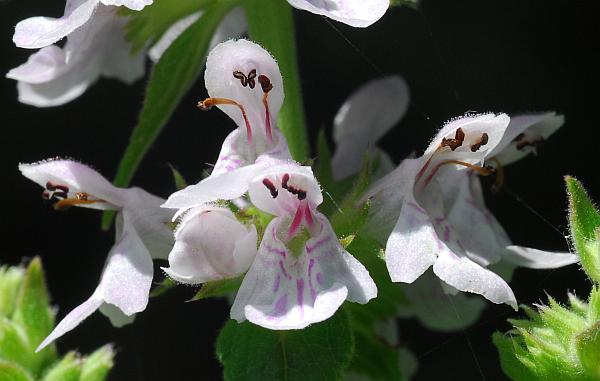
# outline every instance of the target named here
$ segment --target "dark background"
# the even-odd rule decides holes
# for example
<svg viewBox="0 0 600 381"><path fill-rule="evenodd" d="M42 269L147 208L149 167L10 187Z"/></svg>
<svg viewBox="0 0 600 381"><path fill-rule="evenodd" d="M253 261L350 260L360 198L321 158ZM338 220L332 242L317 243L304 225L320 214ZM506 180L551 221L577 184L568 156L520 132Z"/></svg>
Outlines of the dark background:
<svg viewBox="0 0 600 381"><path fill-rule="evenodd" d="M366 30L351 28L308 13L296 12L301 74L311 138L322 127L329 129L336 111L350 91L367 80L388 73L402 74L410 85L413 101L407 116L380 144L398 160L413 150L423 150L436 129L448 119L468 111L518 112L556 110L566 115L566 125L543 146L538 157L530 157L507 169L507 191L488 196L488 204L516 243L547 249L566 250L566 203L562 176L572 173L585 183L596 200L600 200L596 138L598 73L598 6L592 1L509 0L501 1L423 1L418 10L403 8L391 9L381 21ZM99 213L75 208L65 213L54 212L40 200L41 189L19 175L16 163L34 161L58 155L70 156L91 164L112 179L142 101L144 81L129 87L112 80L101 80L78 99L60 108L38 109L17 103L14 81L0 79L1 105L3 206L1 263L17 264L37 254L43 258L53 302L60 306L59 318L87 298L95 287L113 236L99 230ZM148 310L139 315L135 324L115 330L98 312L58 342L59 349L88 352L106 342L115 343L118 354L111 380L220 380L220 366L213 353L215 339L229 312L225 300L184 303L193 293L193 288L181 287L165 296L151 300ZM206 95L202 80L189 92L136 175L134 183L166 198L174 189L167 163L172 163L191 181L196 182L207 163L215 160L223 138L235 126L220 112L200 113L193 104ZM506 318L518 316L509 307L490 305L479 323L463 332L444 334L430 333L413 320L399 320L401 340L417 355L421 367L417 379L503 380L490 335L494 330L507 330ZM586 296L590 286L583 273L573 266L555 271L518 270L511 284L520 303L543 302L546 292L563 300L568 289ZM62 15L63 1L21 0L0 0L0 72L4 73L26 60L31 52L14 47L11 41L13 26L21 19L35 15L55 16Z"/></svg>

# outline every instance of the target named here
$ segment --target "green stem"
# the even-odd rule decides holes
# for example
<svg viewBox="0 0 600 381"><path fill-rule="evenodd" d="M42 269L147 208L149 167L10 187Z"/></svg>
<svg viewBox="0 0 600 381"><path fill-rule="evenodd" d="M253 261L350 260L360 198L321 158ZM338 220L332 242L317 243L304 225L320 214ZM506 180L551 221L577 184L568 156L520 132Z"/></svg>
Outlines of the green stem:
<svg viewBox="0 0 600 381"><path fill-rule="evenodd" d="M284 80L285 101L278 117L278 126L286 137L293 158L299 161L303 161L308 158L308 144L301 89L297 61L292 9L285 0L244 0L243 5L245 9L249 27L249 32L251 39L260 44L269 51L276 58Z"/></svg>

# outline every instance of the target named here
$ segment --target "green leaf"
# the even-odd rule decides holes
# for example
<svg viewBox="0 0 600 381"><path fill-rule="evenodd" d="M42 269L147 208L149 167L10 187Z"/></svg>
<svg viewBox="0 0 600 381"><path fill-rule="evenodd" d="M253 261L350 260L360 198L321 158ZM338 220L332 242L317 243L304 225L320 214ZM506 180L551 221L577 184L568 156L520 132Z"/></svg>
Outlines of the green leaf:
<svg viewBox="0 0 600 381"><path fill-rule="evenodd" d="M600 379L600 320L596 324L585 330L576 337L576 348L579 359L582 365L588 374L595 375Z"/></svg>
<svg viewBox="0 0 600 381"><path fill-rule="evenodd" d="M171 169L176 189L181 190L187 187L188 184L181 173L173 166L169 164L170 169Z"/></svg>
<svg viewBox="0 0 600 381"><path fill-rule="evenodd" d="M42 341L52 330L54 326L54 316L49 306L49 299L46 287L41 261L38 256L32 260L27 269L24 277L22 286L17 297L15 309L12 321L23 328L26 337L29 344L30 351L33 352ZM36 359L37 365L31 367L32 373L37 373L40 367L56 358L56 353L54 345L50 345L36 355Z"/></svg>
<svg viewBox="0 0 600 381"><path fill-rule="evenodd" d="M105 380L110 370L112 369L113 365L114 352L111 346L107 345L97 350L86 358L83 364L79 381L101 381Z"/></svg>
<svg viewBox="0 0 600 381"><path fill-rule="evenodd" d="M239 380L249 381L258 380L305 381L340 380L352 357L354 342L347 315L343 309L329 319L321 323L317 323L302 330L284 331L269 330L247 322L239 324L232 320L227 323L218 338L216 349L218 357L224 367L224 379L228 381Z"/></svg>
<svg viewBox="0 0 600 381"><path fill-rule="evenodd" d="M377 381L391 381L404 380L400 366L400 356L399 352L374 334L369 334L362 332L355 332L356 350L349 369L359 374L367 376L370 380Z"/></svg>
<svg viewBox="0 0 600 381"><path fill-rule="evenodd" d="M42 381L79 381L81 373L81 362L76 353L74 352L69 352L64 358L53 366L43 377Z"/></svg>
<svg viewBox="0 0 600 381"><path fill-rule="evenodd" d="M277 60L284 82L285 101L278 115L278 126L286 137L291 154L294 159L300 162L304 161L308 156L308 144L302 95L296 53L296 43L294 33L292 7L284 0L244 0L242 4L246 12L248 22L250 38L260 44L272 54Z"/></svg>
<svg viewBox="0 0 600 381"><path fill-rule="evenodd" d="M492 337L493 343L497 348L499 353L501 365L503 372L513 380L516 381L534 381L539 379L518 359L517 354L524 352L524 351L516 341L509 336L507 336L499 332L495 332Z"/></svg>
<svg viewBox="0 0 600 381"><path fill-rule="evenodd" d="M208 282L204 283L201 288L196 294L192 300L196 301L197 300L205 299L211 297L217 297L224 296L230 293L238 290L240 286L244 276L240 276L240 277L224 279L216 281Z"/></svg>
<svg viewBox="0 0 600 381"><path fill-rule="evenodd" d="M33 381L33 379L25 370L18 366L4 361L0 358L0 380L5 381Z"/></svg>
<svg viewBox="0 0 600 381"><path fill-rule="evenodd" d="M124 187L129 185L135 173L143 158L169 120L182 98L190 88L200 73L205 61L209 44L216 29L221 21L236 3L234 0L220 0L211 6L207 7L203 16L182 33L165 52L158 63L154 66L146 89L146 95L137 126L133 130L129 144L121 160L114 183L117 186ZM110 227L113 213L105 213L103 217L102 226L105 230Z"/></svg>
<svg viewBox="0 0 600 381"><path fill-rule="evenodd" d="M215 2L215 0L155 0L153 4L140 11L135 11L124 7L120 10L120 14L129 18L125 27L126 38L132 45L132 53L136 53L151 42L155 44L171 25L186 16L198 10L202 9Z"/></svg>
<svg viewBox="0 0 600 381"><path fill-rule="evenodd" d="M597 234L597 229L600 228L600 214L588 196L582 184L575 178L568 176L565 178L569 199L569 219L572 239L579 256L583 269L590 278L597 283L600 283L600 240Z"/></svg>
<svg viewBox="0 0 600 381"><path fill-rule="evenodd" d="M168 291L172 289L177 286L176 282L169 278L165 278L151 291L150 296L151 297L156 297L160 296L164 294Z"/></svg>
<svg viewBox="0 0 600 381"><path fill-rule="evenodd" d="M38 366L35 356L22 329L18 326L4 317L0 317L0 359L8 361L17 364L25 369L35 370Z"/></svg>
<svg viewBox="0 0 600 381"><path fill-rule="evenodd" d="M24 269L20 267L1 266L0 269L0 316L11 317L15 306L15 302L24 276Z"/></svg>

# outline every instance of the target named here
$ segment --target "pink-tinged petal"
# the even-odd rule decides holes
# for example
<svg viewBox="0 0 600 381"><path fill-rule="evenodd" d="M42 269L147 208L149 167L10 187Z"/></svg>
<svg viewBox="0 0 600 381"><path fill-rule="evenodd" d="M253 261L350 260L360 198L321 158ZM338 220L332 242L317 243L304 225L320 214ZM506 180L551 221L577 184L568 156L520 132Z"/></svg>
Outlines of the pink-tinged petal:
<svg viewBox="0 0 600 381"><path fill-rule="evenodd" d="M13 37L13 41L18 47L34 49L42 48L58 41L65 37L87 22L92 16L98 4L99 0L68 0L66 6L64 16L60 18L38 17L34 17L21 21L16 25Z"/></svg>
<svg viewBox="0 0 600 381"><path fill-rule="evenodd" d="M308 11L312 13L325 16L332 19L354 27L368 27L380 19L385 13L389 6L389 0L292 0L288 0L289 4L296 8Z"/></svg>
<svg viewBox="0 0 600 381"><path fill-rule="evenodd" d="M333 174L336 180L342 179L356 173L360 170L366 151L370 149L374 155L376 144L393 126L397 124L404 115L408 107L410 99L408 86L400 76L390 76L384 78L373 80L364 85L354 92L347 101L343 104L334 120L333 138L336 145L336 149L332 159Z"/></svg>
<svg viewBox="0 0 600 381"><path fill-rule="evenodd" d="M32 55L26 63L10 71L6 77L18 80L19 102L39 107L50 107L64 104L78 97L101 76L119 79L126 83L132 83L144 74L144 54L131 55L131 45L125 40L122 28L127 20L117 16L113 9L101 5L97 9L90 22L70 34L66 44L62 49L55 46L47 47Z"/></svg>
<svg viewBox="0 0 600 381"><path fill-rule="evenodd" d="M365 202L370 199L369 217L363 231L384 245L397 222L405 195L409 192L413 192L413 187L415 175L418 170L421 163L421 159L406 159L401 162L399 166L389 173L372 184L366 192L361 202Z"/></svg>
<svg viewBox="0 0 600 381"><path fill-rule="evenodd" d="M273 162L257 175L251 182L248 189L250 199L255 206L264 211L271 214L280 216L284 214L295 214L301 201L307 203L313 207L321 204L323 200L320 186L315 178L311 168L308 166L301 166L294 162L277 161ZM265 184L265 180L269 182L270 186Z"/></svg>
<svg viewBox="0 0 600 381"><path fill-rule="evenodd" d="M257 164L242 167L216 176L210 176L204 179L197 184L189 186L184 189L172 194L162 206L166 208L179 209L186 209L221 199L226 200L232 200L242 196L248 189L249 183L265 169L265 165Z"/></svg>
<svg viewBox="0 0 600 381"><path fill-rule="evenodd" d="M40 351L66 333L72 330L99 308L104 303L97 290L90 298L67 314L47 337L43 341L37 348L36 352Z"/></svg>
<svg viewBox="0 0 600 381"><path fill-rule="evenodd" d="M123 234L110 252L98 288L104 302L112 304L119 308L123 313L129 316L145 309L148 301L153 274L152 260L150 254L125 214Z"/></svg>
<svg viewBox="0 0 600 381"><path fill-rule="evenodd" d="M247 271L256 255L257 249L257 233L254 225L247 227L238 222L234 214L228 209L215 207L198 207L191 210L184 215L175 233L175 245L169 256L169 268L162 268L169 276L177 281L188 284L196 284L228 278L235 277Z"/></svg>
<svg viewBox="0 0 600 381"><path fill-rule="evenodd" d="M239 290L231 310L231 317L239 322L247 320L266 328L278 330L299 329L331 317L346 299L363 304L377 295L377 289L365 268L341 247L326 218L319 213L315 213L315 217L321 225L320 233L307 240L302 252L294 254L281 240L278 235L281 229L285 229L285 218L277 217L267 227L257 257L245 277Z"/></svg>
<svg viewBox="0 0 600 381"><path fill-rule="evenodd" d="M225 98L235 101L244 108L252 133L255 137L253 143L257 152L262 152L269 143L267 127L270 126L271 133L275 126L276 118L284 99L283 82L279 68L274 58L264 49L253 42L241 39L242 40L230 40L217 45L210 53L207 59L205 75L205 84L210 97L217 98ZM239 107L232 105L218 105L220 109L233 119L240 128L247 129L246 121ZM272 87L265 92L260 82L262 78L266 78ZM268 101L268 118L264 100Z"/></svg>
<svg viewBox="0 0 600 381"><path fill-rule="evenodd" d="M489 210L485 206L479 177L473 173L462 173L455 176L460 184L454 193L456 197L448 212L447 219L457 234L461 244L468 257L484 267L500 261L504 247L511 244L504 230Z"/></svg>
<svg viewBox="0 0 600 381"><path fill-rule="evenodd" d="M557 112L546 112L548 113L530 114L524 114L511 117L511 121L502 140L490 155L496 159L504 166L519 160L531 153L535 153L537 145L542 143L561 127L564 123L564 116L555 114Z"/></svg>
<svg viewBox="0 0 600 381"><path fill-rule="evenodd" d="M456 129L461 128L465 136L463 144L453 152L458 153L469 154L471 151L471 146L480 141L482 134L487 134L487 143L478 148L476 153L487 155L500 143L510 121L510 118L505 114L494 114L490 113L471 116L462 117L454 119L445 124L438 132L423 155L426 158L437 150L444 138L449 139L455 138Z"/></svg>
<svg viewBox="0 0 600 381"><path fill-rule="evenodd" d="M469 259L465 257L458 256L448 250L441 251L437 260L433 266L433 271L441 280L453 287L461 291L479 294L494 303L498 304L505 303L517 310L517 303L514 295L511 289L508 285L501 277L489 270L485 269Z"/></svg>
<svg viewBox="0 0 600 381"><path fill-rule="evenodd" d="M30 164L20 164L19 169L24 176L45 188L49 184L59 185L68 187L68 198L75 198L77 194L82 192L92 196L91 198L105 201L94 203L77 205L79 206L100 209L116 209L124 206L124 189L116 188L96 171L85 165L72 160L62 159L51 159Z"/></svg>
<svg viewBox="0 0 600 381"><path fill-rule="evenodd" d="M548 269L557 268L573 264L579 262L579 258L576 254L565 252L552 252L531 248L511 245L507 247L503 253L503 259L512 264L522 267L537 269Z"/></svg>
<svg viewBox="0 0 600 381"><path fill-rule="evenodd" d="M101 3L107 6L124 6L130 9L138 11L143 9L146 6L153 4L153 0L100 0Z"/></svg>

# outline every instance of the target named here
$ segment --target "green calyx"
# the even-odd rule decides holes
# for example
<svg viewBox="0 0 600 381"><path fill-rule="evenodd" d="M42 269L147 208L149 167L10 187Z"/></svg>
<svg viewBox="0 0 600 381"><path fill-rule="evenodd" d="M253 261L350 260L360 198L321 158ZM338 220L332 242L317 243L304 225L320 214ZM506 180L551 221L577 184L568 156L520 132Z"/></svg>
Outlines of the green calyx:
<svg viewBox="0 0 600 381"><path fill-rule="evenodd" d="M21 381L39 380L44 381L103 381L112 367L114 354L110 346L104 346L88 357L83 357L72 351L61 359L58 355L54 343L36 353L36 349L43 339L48 336L54 327L54 314L46 287L41 260L35 257L26 268L4 266L0 267L0 380Z"/></svg>

